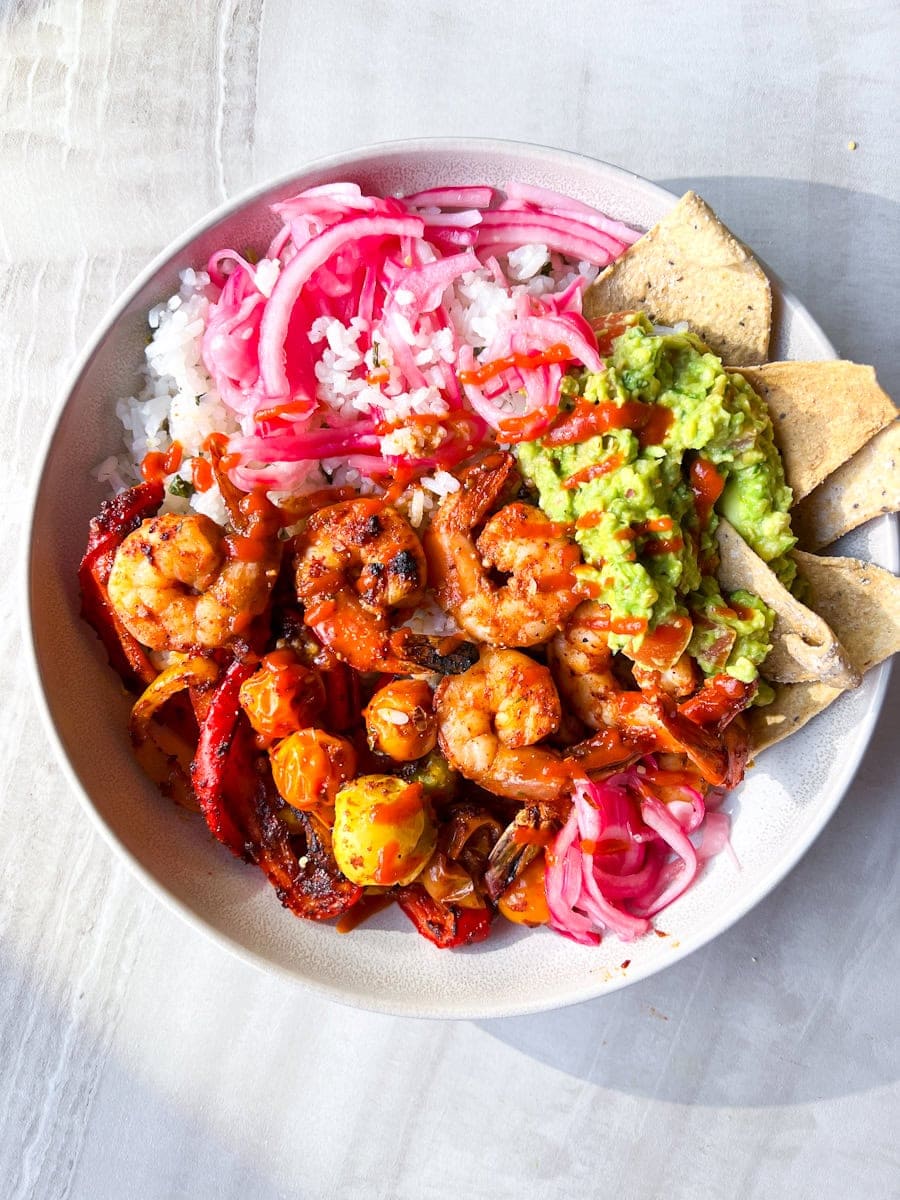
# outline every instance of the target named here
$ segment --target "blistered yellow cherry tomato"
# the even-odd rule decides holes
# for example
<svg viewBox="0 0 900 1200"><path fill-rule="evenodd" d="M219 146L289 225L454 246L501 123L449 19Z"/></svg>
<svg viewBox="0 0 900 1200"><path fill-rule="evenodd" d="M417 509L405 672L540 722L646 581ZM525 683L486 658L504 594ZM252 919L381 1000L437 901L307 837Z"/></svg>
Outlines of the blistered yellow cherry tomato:
<svg viewBox="0 0 900 1200"><path fill-rule="evenodd" d="M307 728L291 733L268 752L274 781L281 796L293 807L303 810L332 805L341 787L354 776L356 768L356 755L353 745L345 739L315 728Z"/></svg>
<svg viewBox="0 0 900 1200"><path fill-rule="evenodd" d="M255 731L268 741L285 738L294 731L311 726L325 703L324 687L319 672L303 664L290 649L273 651L264 657L257 671L241 685L239 701Z"/></svg>
<svg viewBox="0 0 900 1200"><path fill-rule="evenodd" d="M336 796L333 835L333 851L338 865L347 878L362 886L388 886L412 883L432 855L436 842L436 829L421 785L407 782L392 776L372 775L358 777L339 791Z"/></svg>
<svg viewBox="0 0 900 1200"><path fill-rule="evenodd" d="M435 747L437 738L437 721L433 709L433 693L428 684L421 680L406 679L394 681L379 689L373 696L364 712L368 738L370 748L381 752L398 762L407 762L423 757Z"/></svg>
<svg viewBox="0 0 900 1200"><path fill-rule="evenodd" d="M540 853L516 878L500 897L498 903L499 912L508 920L530 926L545 924L550 920L545 890L545 855Z"/></svg>

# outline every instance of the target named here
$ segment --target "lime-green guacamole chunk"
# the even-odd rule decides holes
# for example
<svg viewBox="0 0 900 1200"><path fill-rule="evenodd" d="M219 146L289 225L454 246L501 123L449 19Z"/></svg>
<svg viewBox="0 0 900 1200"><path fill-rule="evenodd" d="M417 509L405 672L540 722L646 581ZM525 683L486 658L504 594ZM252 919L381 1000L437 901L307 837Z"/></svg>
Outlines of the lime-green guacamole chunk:
<svg viewBox="0 0 900 1200"><path fill-rule="evenodd" d="M565 379L562 412L548 435L516 448L522 473L537 488L542 509L555 521L573 524L586 564L578 573L594 597L609 606L612 649L640 646L640 627L651 631L673 614L691 616L695 626L690 651L708 675L723 671L751 683L768 649L773 616L760 599L745 593L731 604L718 593L714 531L721 511L786 585L792 584L796 568L789 552L795 543L788 514L791 499L766 406L740 374L729 373L699 338L688 332L655 333L646 316L635 316L634 323L613 341L604 372L571 374Z"/></svg>

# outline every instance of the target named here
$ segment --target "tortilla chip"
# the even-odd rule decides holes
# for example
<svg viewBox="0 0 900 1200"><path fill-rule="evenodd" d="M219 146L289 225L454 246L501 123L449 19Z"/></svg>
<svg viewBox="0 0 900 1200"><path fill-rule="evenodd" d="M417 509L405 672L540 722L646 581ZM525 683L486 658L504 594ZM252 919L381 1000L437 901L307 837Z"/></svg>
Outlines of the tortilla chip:
<svg viewBox="0 0 900 1200"><path fill-rule="evenodd" d="M771 287L765 273L750 253L719 220L705 202L693 192L686 193L676 206L655 226L600 275L585 294L583 309L588 321L612 312L643 310L657 323L670 325L684 320L724 361L738 365L764 362L768 356L772 313Z"/></svg>
<svg viewBox="0 0 900 1200"><path fill-rule="evenodd" d="M896 419L896 410L889 396L879 387L873 368L843 361L783 362L741 368L740 372L768 405L774 428L776 442L782 454L787 481L793 490L795 503L810 493L877 433Z"/></svg>
<svg viewBox="0 0 900 1200"><path fill-rule="evenodd" d="M772 703L763 707L749 709L747 715L753 750L757 752L782 740L798 730L827 707L843 693L842 689L815 682L779 686L776 690L775 698Z"/></svg>
<svg viewBox="0 0 900 1200"><path fill-rule="evenodd" d="M847 655L860 675L900 650L900 578L881 567L850 558L818 556L795 550L794 555L800 572L810 585L812 603L839 636Z"/></svg>
<svg viewBox="0 0 900 1200"><path fill-rule="evenodd" d="M801 573L810 585L814 606L840 636L843 647L856 670L861 674L900 650L900 579L882 568L850 558L826 557L795 551L794 555ZM841 695L844 688L816 681L795 683L778 687L773 704L749 711L748 717L754 751L759 751L781 740L799 729ZM768 676L768 658L764 668Z"/></svg>
<svg viewBox="0 0 900 1200"><path fill-rule="evenodd" d="M784 683L817 682L841 689L858 686L860 677L832 630L823 618L799 602L779 581L774 574L727 521L722 518L717 531L720 559L718 578L723 590L732 591L744 588L760 597L775 613L775 622L771 635L772 648L761 667L762 674L769 680Z"/></svg>
<svg viewBox="0 0 900 1200"><path fill-rule="evenodd" d="M840 467L792 509L791 516L792 528L802 546L812 551L827 547L844 535L880 515L900 510L900 421L894 421L863 446L850 460Z"/></svg>

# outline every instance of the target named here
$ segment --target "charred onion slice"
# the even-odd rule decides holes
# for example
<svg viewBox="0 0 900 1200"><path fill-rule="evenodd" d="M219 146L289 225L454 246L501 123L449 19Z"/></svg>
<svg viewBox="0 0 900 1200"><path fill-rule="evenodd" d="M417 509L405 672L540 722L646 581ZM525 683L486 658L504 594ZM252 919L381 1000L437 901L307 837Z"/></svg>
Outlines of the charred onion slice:
<svg viewBox="0 0 900 1200"><path fill-rule="evenodd" d="M220 670L218 664L211 659L198 656L177 655L176 661L165 668L145 690L133 707L129 727L133 743L139 744L152 736L153 720L162 706L177 693L189 687L208 685L216 681Z"/></svg>
<svg viewBox="0 0 900 1200"><path fill-rule="evenodd" d="M196 727L189 706L180 711L161 712L163 707L187 688L207 686L215 682L219 674L219 666L210 659L177 655L176 660L147 687L133 707L130 722L130 734L136 757L144 770L163 792L184 807L196 808L191 781L191 765L194 754Z"/></svg>

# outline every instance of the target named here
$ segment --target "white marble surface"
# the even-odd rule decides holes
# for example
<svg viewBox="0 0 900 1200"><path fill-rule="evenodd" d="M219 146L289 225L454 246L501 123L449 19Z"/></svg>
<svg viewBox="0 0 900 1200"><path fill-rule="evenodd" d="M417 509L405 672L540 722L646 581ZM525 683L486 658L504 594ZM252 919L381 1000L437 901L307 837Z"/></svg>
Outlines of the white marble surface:
<svg viewBox="0 0 900 1200"><path fill-rule="evenodd" d="M475 3L297 0L155 0L0 0L0 451L11 469L3 507L0 772L0 1198L218 1197L600 1197L877 1198L900 1195L900 1087L897 775L898 676L867 759L840 811L794 874L730 933L663 974L588 1006L526 1019L435 1024L367 1015L328 1004L232 960L148 897L93 832L46 748L22 671L16 587L24 480L66 369L111 296L173 235L223 197L313 156L371 141L427 135L486 135L547 143L606 158L673 187L695 186L806 302L844 355L875 364L884 383L900 396L895 324L900 182L896 141L898 10L893 2L624 4L538 0Z"/></svg>

